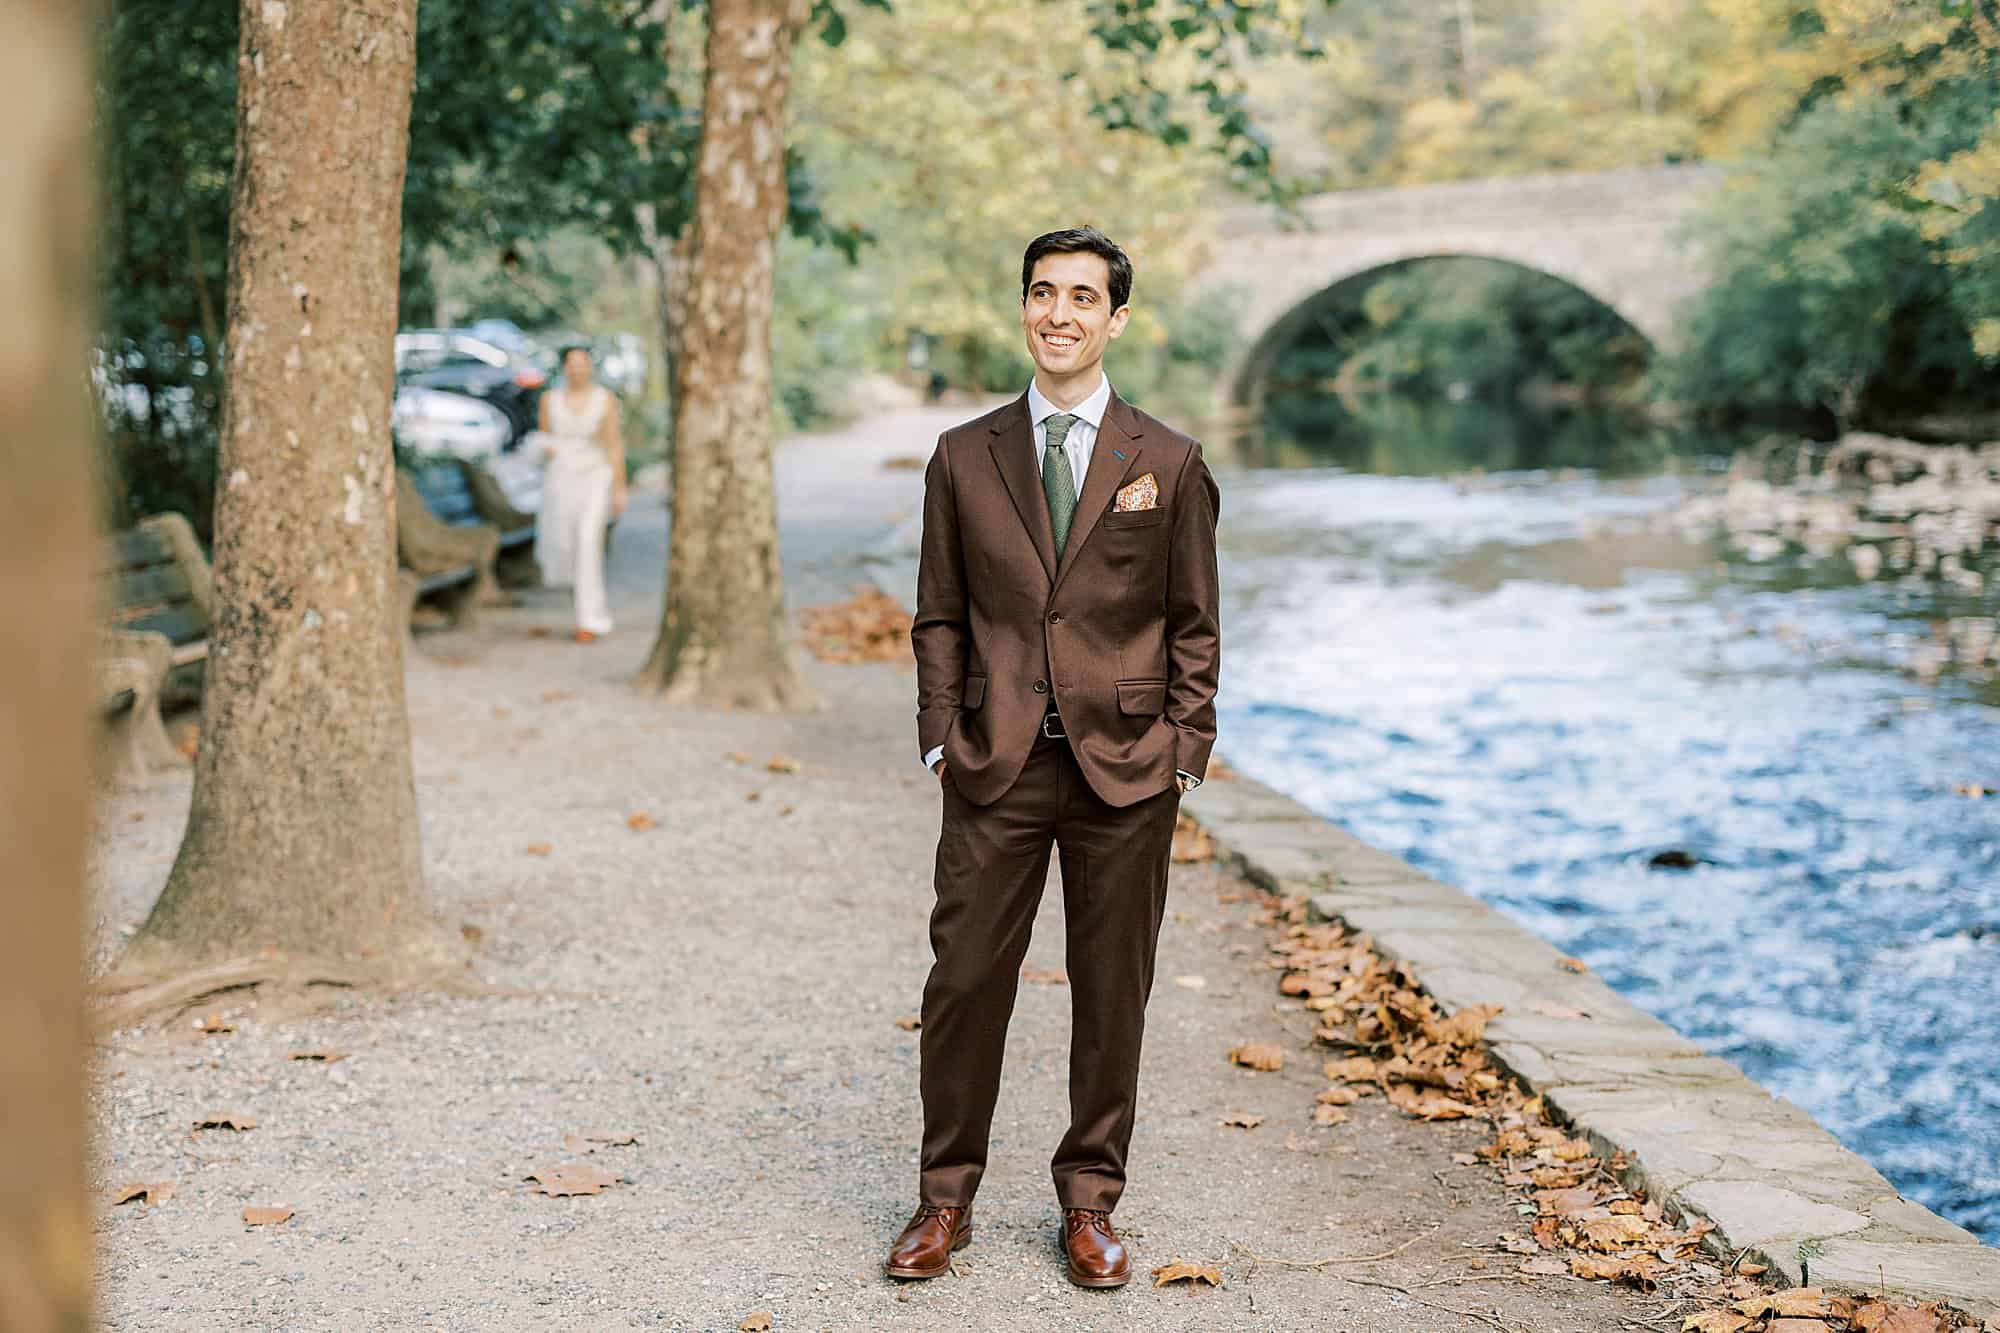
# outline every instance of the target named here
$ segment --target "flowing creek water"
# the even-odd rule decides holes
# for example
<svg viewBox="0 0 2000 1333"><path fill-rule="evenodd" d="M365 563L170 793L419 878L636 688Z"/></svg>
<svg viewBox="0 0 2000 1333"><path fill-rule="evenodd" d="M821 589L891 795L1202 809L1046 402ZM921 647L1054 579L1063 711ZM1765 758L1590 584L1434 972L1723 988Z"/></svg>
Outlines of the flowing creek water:
<svg viewBox="0 0 2000 1333"><path fill-rule="evenodd" d="M1716 471L1703 443L1580 420L1536 422L1472 406L1404 414L1374 427L1318 422L1222 474L1225 662L1220 743L1230 763L1440 879L1470 891L1588 964L1628 998L1804 1108L1916 1200L2000 1244L2000 1089L1994 1023L2000 1015L2000 797L1965 796L1957 786L2000 787L2000 710L1959 677L1921 684L1898 666L1936 612L1925 590L1858 581L1843 567L1788 558L1752 565L1660 521ZM1693 859L1680 870L1653 864L1662 852Z"/></svg>

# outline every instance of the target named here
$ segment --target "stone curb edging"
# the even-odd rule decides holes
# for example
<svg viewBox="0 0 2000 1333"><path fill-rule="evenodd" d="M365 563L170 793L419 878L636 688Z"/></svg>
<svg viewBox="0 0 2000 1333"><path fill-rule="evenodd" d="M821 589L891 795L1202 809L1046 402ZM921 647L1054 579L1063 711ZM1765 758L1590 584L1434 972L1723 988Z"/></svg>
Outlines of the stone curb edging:
<svg viewBox="0 0 2000 1333"><path fill-rule="evenodd" d="M1308 895L1311 914L1368 934L1383 956L1406 964L1447 1013L1484 1002L1504 1006L1486 1030L1492 1055L1608 1158L1621 1151L1632 1164L1625 1181L1684 1213L1713 1221L1710 1246L1727 1258L1744 1249L1791 1285L1802 1284L1802 1254L1813 1284L1840 1290L1890 1292L1915 1299L1945 1299L1979 1318L2000 1318L2000 1251L1906 1198L1866 1161L1844 1148L1808 1115L1625 1000L1594 974L1569 971L1555 948L1470 895L1428 877L1255 780L1236 775L1206 782L1183 805L1216 842L1222 859L1273 893Z"/></svg>

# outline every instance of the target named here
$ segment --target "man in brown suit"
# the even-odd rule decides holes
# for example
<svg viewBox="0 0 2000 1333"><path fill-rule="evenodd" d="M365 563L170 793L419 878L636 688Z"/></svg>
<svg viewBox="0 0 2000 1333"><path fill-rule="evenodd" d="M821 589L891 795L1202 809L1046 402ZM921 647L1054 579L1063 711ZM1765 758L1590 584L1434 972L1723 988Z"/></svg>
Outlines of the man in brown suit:
<svg viewBox="0 0 2000 1333"><path fill-rule="evenodd" d="M925 1123L916 1214L894 1244L886 1270L903 1279L938 1276L971 1236L970 1206L983 1173L1007 1027L1053 844L1060 851L1073 1022L1070 1075L1071 1123L1051 1162L1071 1280L1089 1288L1124 1285L1131 1266L1109 1219L1122 1191L1136 1101L1140 1049L1180 795L1202 779L1213 742L1219 658L1215 532L1219 496L1195 442L1117 398L1100 363L1129 318L1130 260L1102 233L1086 227L1037 237L1024 255L1022 322L1036 375L1022 398L943 435L928 466L916 614L919 754L938 774L944 796L930 934L935 959L922 1000L921 1087Z"/></svg>

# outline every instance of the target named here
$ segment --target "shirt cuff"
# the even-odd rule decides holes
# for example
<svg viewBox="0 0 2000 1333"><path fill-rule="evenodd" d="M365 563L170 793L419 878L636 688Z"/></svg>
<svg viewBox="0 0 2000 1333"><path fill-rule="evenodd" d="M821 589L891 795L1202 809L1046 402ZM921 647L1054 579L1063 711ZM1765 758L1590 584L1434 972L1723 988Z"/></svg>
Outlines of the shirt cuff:
<svg viewBox="0 0 2000 1333"><path fill-rule="evenodd" d="M928 770L934 770L938 761L942 758L944 747L940 745L933 748L923 756L924 767Z"/></svg>
<svg viewBox="0 0 2000 1333"><path fill-rule="evenodd" d="M1176 770L1177 776L1187 780L1188 784L1187 790L1191 791L1201 785L1203 779L1183 770Z"/></svg>

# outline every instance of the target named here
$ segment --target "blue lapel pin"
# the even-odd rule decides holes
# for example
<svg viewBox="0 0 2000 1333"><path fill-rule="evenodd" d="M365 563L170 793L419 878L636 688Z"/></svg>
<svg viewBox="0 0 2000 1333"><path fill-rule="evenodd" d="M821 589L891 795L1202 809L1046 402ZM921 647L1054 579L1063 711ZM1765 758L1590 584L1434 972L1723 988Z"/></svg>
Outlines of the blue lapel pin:
<svg viewBox="0 0 2000 1333"><path fill-rule="evenodd" d="M1124 452L1114 448L1113 453L1115 457L1122 461L1125 460L1126 456Z"/></svg>

